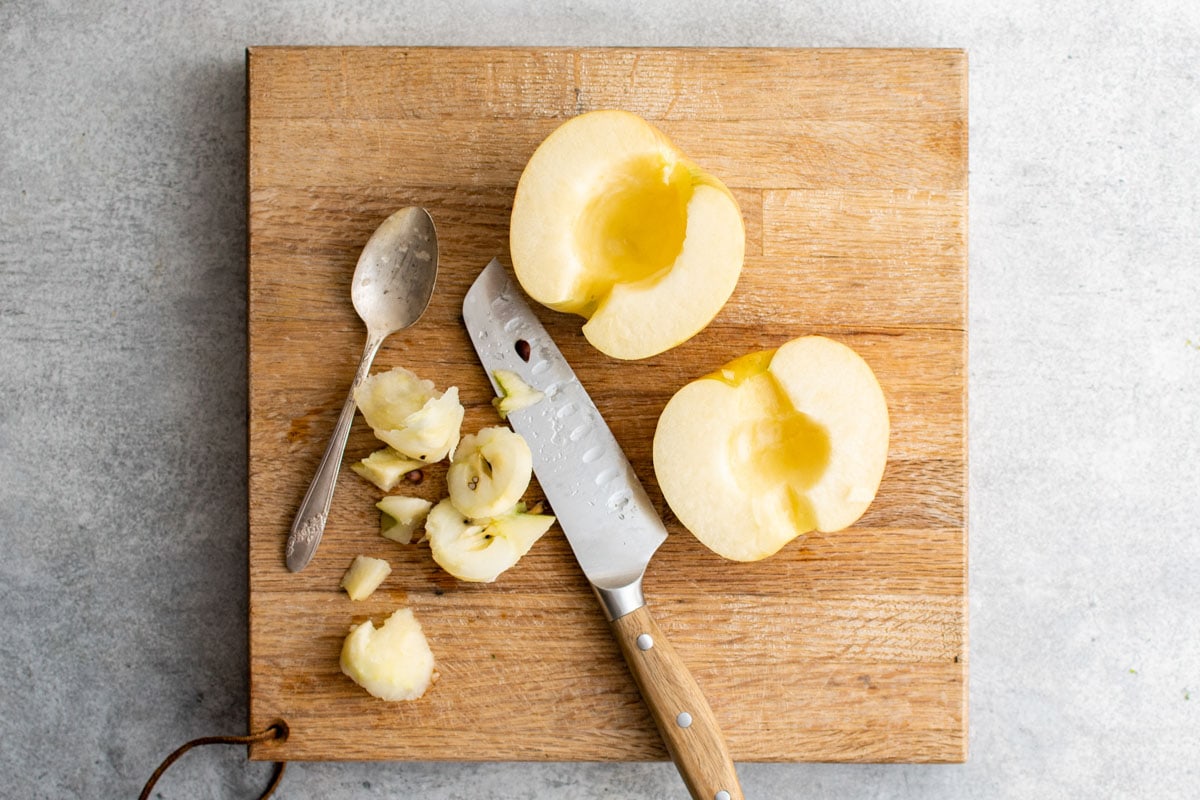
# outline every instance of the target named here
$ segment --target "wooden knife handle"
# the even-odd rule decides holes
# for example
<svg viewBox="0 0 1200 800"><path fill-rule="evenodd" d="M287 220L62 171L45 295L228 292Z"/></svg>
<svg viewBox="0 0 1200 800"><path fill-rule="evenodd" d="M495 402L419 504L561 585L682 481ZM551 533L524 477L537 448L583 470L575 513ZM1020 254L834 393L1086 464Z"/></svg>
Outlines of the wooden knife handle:
<svg viewBox="0 0 1200 800"><path fill-rule="evenodd" d="M610 624L640 691L655 720L667 748L694 800L744 800L734 765L711 707L690 672L663 635L645 605L614 620Z"/></svg>

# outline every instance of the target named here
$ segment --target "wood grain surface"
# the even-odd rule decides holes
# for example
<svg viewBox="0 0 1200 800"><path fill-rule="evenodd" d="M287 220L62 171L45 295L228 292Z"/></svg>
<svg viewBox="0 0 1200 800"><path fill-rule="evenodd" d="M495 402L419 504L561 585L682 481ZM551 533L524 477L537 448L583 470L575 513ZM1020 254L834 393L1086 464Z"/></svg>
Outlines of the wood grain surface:
<svg viewBox="0 0 1200 800"><path fill-rule="evenodd" d="M344 469L321 548L307 570L293 575L284 567L285 538L353 376L366 333L350 303L350 279L360 250L377 224L402 205L425 205L437 223L442 259L437 292L424 319L385 342L374 369L405 366L443 387L458 385L466 408L465 433L496 422L490 388L459 322L461 299L474 276L496 255L507 264L508 218L517 179L536 145L563 120L585 110L616 106L645 116L733 190L747 222L747 258L738 289L715 321L687 344L643 362L616 362L589 348L575 319L539 308L539 315L589 390L672 532L650 566L644 584L657 621L705 691L737 761L960 761L967 755L966 367L967 75L965 54L946 50L836 50L253 48L249 53L249 424L250 728L287 720L289 740L253 746L255 759L522 760L662 760L667 754L599 608L557 526L494 585L462 584L436 568L425 545L400 546L378 536L377 489ZM892 421L889 461L877 499L859 523L840 533L810 535L755 565L727 562L703 548L673 519L655 484L649 448L659 412L678 387L739 355L810 333L829 335L857 349L875 370L887 397ZM340 673L337 656L350 624L383 618L401 605L414 609L437 657L440 679L421 701L391 705L370 697ZM355 604L337 586L344 570L357 553L386 558L394 570L373 597ZM379 445L359 419L350 437L347 464ZM409 492L435 501L446 495L442 464Z"/></svg>

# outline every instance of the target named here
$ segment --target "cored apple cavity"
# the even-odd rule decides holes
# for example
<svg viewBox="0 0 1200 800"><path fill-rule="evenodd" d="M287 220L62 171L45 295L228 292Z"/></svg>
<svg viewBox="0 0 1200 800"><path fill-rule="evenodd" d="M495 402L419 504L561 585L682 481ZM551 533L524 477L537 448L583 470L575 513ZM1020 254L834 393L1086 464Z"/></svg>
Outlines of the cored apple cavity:
<svg viewBox="0 0 1200 800"><path fill-rule="evenodd" d="M800 530L812 530L816 525L816 517L805 493L821 479L829 464L831 449L829 434L825 426L795 408L782 388L768 370L773 350L744 357L722 372L721 379L736 389L744 416L731 430L728 445L728 457L733 476L743 491L757 498L756 509L786 514L786 523Z"/></svg>
<svg viewBox="0 0 1200 800"><path fill-rule="evenodd" d="M575 247L584 271L582 275L584 307L561 309L589 317L600 299L608 295L614 284L639 282L669 270L682 250L687 227L687 206L693 192L691 172L679 162L669 163L656 153L636 157L605 171L575 224Z"/></svg>

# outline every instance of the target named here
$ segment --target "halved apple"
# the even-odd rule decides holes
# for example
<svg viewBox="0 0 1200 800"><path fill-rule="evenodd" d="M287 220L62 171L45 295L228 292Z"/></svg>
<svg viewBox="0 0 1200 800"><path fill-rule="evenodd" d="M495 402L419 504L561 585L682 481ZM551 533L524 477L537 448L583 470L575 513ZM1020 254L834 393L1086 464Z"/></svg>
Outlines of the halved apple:
<svg viewBox="0 0 1200 800"><path fill-rule="evenodd" d="M653 444L654 469L663 495L680 522L711 550L731 560L752 561L769 557L796 537L814 529L827 533L850 526L864 513L876 494L887 460L889 422L885 396L870 367L853 349L825 337L809 336L790 341L777 350L754 353L735 360L713 374L689 383L673 396L660 416Z"/></svg>
<svg viewBox="0 0 1200 800"><path fill-rule="evenodd" d="M639 359L661 353L691 338L713 319L733 293L743 263L745 232L740 209L725 185L682 155L662 132L634 114L614 109L586 113L561 124L534 152L519 181L511 216L510 251L517 279L532 298L553 309L578 314L588 320L582 331L592 346L617 359Z"/></svg>

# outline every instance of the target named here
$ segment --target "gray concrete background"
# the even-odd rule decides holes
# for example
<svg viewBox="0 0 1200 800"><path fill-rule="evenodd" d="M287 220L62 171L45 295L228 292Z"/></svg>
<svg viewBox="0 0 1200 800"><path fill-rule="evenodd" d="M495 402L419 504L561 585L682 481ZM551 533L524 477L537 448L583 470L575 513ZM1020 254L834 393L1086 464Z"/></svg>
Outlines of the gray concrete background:
<svg viewBox="0 0 1200 800"><path fill-rule="evenodd" d="M851 4L692 0L686 3L422 2L35 2L0 0L0 771L3 798L132 797L167 750L193 735L244 731L246 722L244 47L250 44L476 44L814 46L953 46L969 50L971 71L971 760L965 765L743 765L742 776L750 798L1194 798L1200 781L1200 525L1200 281L1196 254L1200 227L1200 7L1190 1L957 3L880 0ZM683 796L670 765L296 764L278 795L283 798L659 798ZM251 797L269 772L235 749L189 755L159 784L162 798Z"/></svg>

